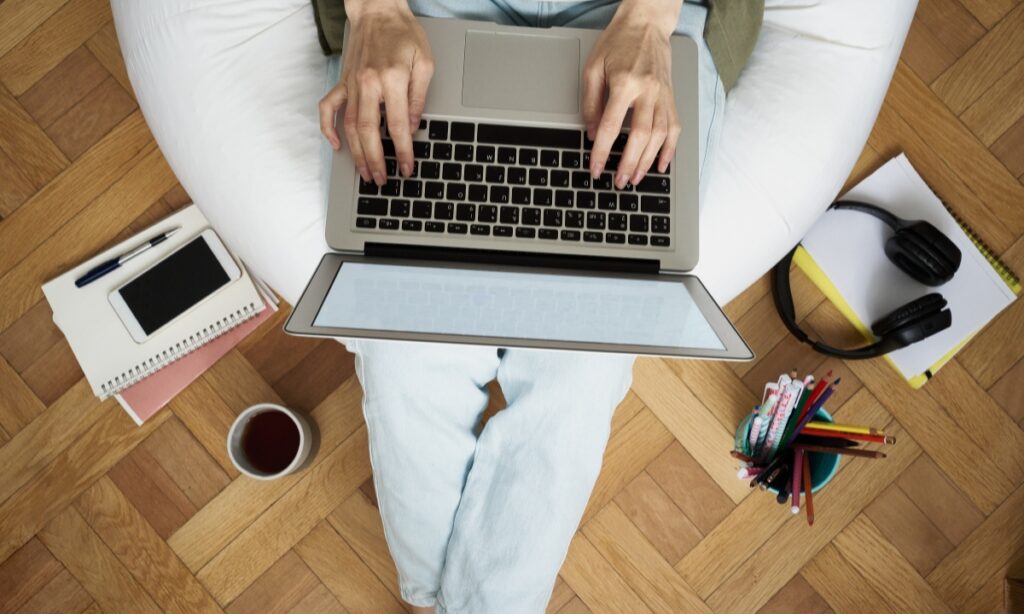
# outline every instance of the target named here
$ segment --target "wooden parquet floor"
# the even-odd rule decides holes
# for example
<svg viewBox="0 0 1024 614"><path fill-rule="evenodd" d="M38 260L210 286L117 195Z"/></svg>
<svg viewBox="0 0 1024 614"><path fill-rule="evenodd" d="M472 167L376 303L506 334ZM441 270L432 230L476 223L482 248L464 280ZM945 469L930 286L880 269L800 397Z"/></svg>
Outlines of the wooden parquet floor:
<svg viewBox="0 0 1024 614"><path fill-rule="evenodd" d="M338 343L286 337L281 331L284 312L259 330L140 429L113 402L94 399L41 294L45 279L189 201L147 130L125 75L106 0L4 0L0 10L0 612L341 612L401 611L394 568L387 551L371 485L359 390L350 357ZM1019 300L986 328L924 390L912 391L884 363L823 360L789 338L773 312L766 279L761 279L726 307L760 358L746 365L640 359L632 391L617 411L603 472L552 596L551 612L1001 612L1004 576L1024 573L1024 306ZM922 0L889 96L850 182L862 177L898 151L906 151L928 181L1018 273L1024 272L1024 8L1019 0ZM844 381L831 409L848 421L883 425L901 438L886 461L846 461L835 480L817 499L817 522L813 528L737 480L728 451L735 422L752 406L764 381L792 368L836 371ZM321 430L321 447L311 468L286 479L262 484L239 476L224 454L225 431L238 411L259 401L278 401L310 414ZM804 324L837 340L852 333L830 305L799 275L795 283Z"/></svg>

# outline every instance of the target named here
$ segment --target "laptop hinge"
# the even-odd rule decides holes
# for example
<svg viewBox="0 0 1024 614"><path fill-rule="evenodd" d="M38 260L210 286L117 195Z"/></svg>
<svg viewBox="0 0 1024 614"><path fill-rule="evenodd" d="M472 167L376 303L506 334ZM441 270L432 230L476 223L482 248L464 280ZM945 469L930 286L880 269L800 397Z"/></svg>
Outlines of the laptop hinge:
<svg viewBox="0 0 1024 614"><path fill-rule="evenodd" d="M658 260L569 255L561 255L525 252L392 244L366 242L363 253L369 257L464 262L510 266L554 268L614 272L645 273L659 273L660 264Z"/></svg>

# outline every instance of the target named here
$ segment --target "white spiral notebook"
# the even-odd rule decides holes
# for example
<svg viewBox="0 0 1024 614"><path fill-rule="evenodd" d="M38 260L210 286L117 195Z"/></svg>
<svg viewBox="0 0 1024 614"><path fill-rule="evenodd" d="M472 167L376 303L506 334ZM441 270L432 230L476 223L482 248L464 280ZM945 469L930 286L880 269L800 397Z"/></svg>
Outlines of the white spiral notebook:
<svg viewBox="0 0 1024 614"><path fill-rule="evenodd" d="M138 274L197 236L210 225L196 206L191 205L175 213L140 233L91 258L43 285L43 290L53 312L53 320L66 337L94 393L102 399L113 395L202 346L263 311L266 305L253 280L241 264L241 277L215 292L184 314L152 334L141 344L134 340L109 302L109 294ZM75 286L75 279L96 265L126 251L152 236L180 225L180 230L165 241L98 280L81 288Z"/></svg>

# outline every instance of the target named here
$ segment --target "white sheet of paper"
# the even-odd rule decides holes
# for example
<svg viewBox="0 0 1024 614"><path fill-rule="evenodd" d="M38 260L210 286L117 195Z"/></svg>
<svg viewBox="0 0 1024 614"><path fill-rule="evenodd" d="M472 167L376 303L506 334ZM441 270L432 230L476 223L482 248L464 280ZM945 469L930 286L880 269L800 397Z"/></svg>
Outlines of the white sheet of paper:
<svg viewBox="0 0 1024 614"><path fill-rule="evenodd" d="M909 162L904 154L888 162L842 197L846 200L857 200L877 205L907 220L928 220L956 243L963 254L961 266L952 280L940 287L932 288L919 283L898 269L884 254L884 243L893 233L881 220L861 212L829 210L812 228L803 241L803 245L860 319L868 326L898 307L930 292L939 292L947 301L952 314L952 327L923 341L888 354L906 380L923 373L964 339L976 332L1016 298Z"/></svg>

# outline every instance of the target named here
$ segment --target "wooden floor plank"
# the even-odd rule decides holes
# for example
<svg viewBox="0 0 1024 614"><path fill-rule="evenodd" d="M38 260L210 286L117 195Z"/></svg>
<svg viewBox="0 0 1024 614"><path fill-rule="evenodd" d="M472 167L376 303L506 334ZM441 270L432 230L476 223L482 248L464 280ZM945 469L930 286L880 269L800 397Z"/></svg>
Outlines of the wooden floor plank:
<svg viewBox="0 0 1024 614"><path fill-rule="evenodd" d="M652 611L583 534L577 533L571 544L561 573L566 582L583 602L595 613L618 614L624 612L639 613Z"/></svg>
<svg viewBox="0 0 1024 614"><path fill-rule="evenodd" d="M242 408L236 412L224 402L205 378L198 378L170 402L168 409L176 415L229 478L234 479L240 474L230 460L226 445L227 437L231 425Z"/></svg>
<svg viewBox="0 0 1024 614"><path fill-rule="evenodd" d="M102 478L80 496L75 506L77 511L134 578L147 592L162 611L189 614L196 612L217 612L221 609L174 554L163 540L128 501L111 480Z"/></svg>
<svg viewBox="0 0 1024 614"><path fill-rule="evenodd" d="M288 551L238 598L227 610L231 614L287 612L300 603L303 597L320 583L312 572L294 552Z"/></svg>
<svg viewBox="0 0 1024 614"><path fill-rule="evenodd" d="M736 505L704 470L700 465L677 441L666 448L645 470L667 495L683 512L686 517L705 535L711 532L717 524L734 510ZM733 479L737 479L733 471Z"/></svg>
<svg viewBox="0 0 1024 614"><path fill-rule="evenodd" d="M960 116L963 121L986 146L990 146L1017 121L1024 115L1024 102L1019 94L1024 91L1024 58L1008 71Z"/></svg>
<svg viewBox="0 0 1024 614"><path fill-rule="evenodd" d="M958 0L987 28L991 28L997 24L1009 12L1020 3L1020 0Z"/></svg>
<svg viewBox="0 0 1024 614"><path fill-rule="evenodd" d="M829 606L815 590L807 582L802 576L797 575L773 596L766 605L759 610L757 614L788 614L796 612L803 614L829 614L831 611Z"/></svg>
<svg viewBox="0 0 1024 614"><path fill-rule="evenodd" d="M79 47L17 99L20 104L44 131L74 108L78 103L111 75L87 48Z"/></svg>
<svg viewBox="0 0 1024 614"><path fill-rule="evenodd" d="M28 177L19 167L13 158L0 148L0 219L8 217L24 203L36 191L36 187Z"/></svg>
<svg viewBox="0 0 1024 614"><path fill-rule="evenodd" d="M222 490L230 481L229 477L197 441L179 419L169 419L164 425L153 433L142 446L158 463L196 508L201 508Z"/></svg>
<svg viewBox="0 0 1024 614"><path fill-rule="evenodd" d="M331 525L380 581L397 599L401 599L397 571L394 563L389 554L379 510L363 492L360 491L351 496L334 510L328 518Z"/></svg>
<svg viewBox="0 0 1024 614"><path fill-rule="evenodd" d="M126 498L138 511L162 539L166 539L185 523L196 513L197 509L152 456L146 450L143 443L119 462L108 472L107 477L116 485Z"/></svg>
<svg viewBox="0 0 1024 614"><path fill-rule="evenodd" d="M988 389L988 393L1008 414L1015 421L1024 428L1024 359L1021 359L995 383Z"/></svg>
<svg viewBox="0 0 1024 614"><path fill-rule="evenodd" d="M6 0L0 4L0 23L4 23L4 28L0 29L0 56L4 55L41 25L49 17L63 6L69 0Z"/></svg>
<svg viewBox="0 0 1024 614"><path fill-rule="evenodd" d="M1007 129L991 147L992 152L1006 167L1010 172L1024 182L1024 115L1017 122Z"/></svg>
<svg viewBox="0 0 1024 614"><path fill-rule="evenodd" d="M63 570L63 566L54 558L38 539L33 538L0 565L0 612L15 612Z"/></svg>
<svg viewBox="0 0 1024 614"><path fill-rule="evenodd" d="M37 189L42 188L70 164L65 156L13 97L0 86L0 123L4 128L0 133L0 147L14 162L23 176Z"/></svg>
<svg viewBox="0 0 1024 614"><path fill-rule="evenodd" d="M46 406L39 399L6 360L0 357L0 388L4 395L3 401L0 405L0 429L4 430L8 436L12 437L44 411ZM2 493L2 486L0 486L0 500L4 499Z"/></svg>
<svg viewBox="0 0 1024 614"><path fill-rule="evenodd" d="M117 81L128 94L134 96L133 91L119 44L113 22L106 25L84 44L96 58Z"/></svg>
<svg viewBox="0 0 1024 614"><path fill-rule="evenodd" d="M897 482L900 488L914 503L939 529L952 544L959 544L984 520L984 516L952 482L944 475L930 458L923 455L902 474Z"/></svg>
<svg viewBox="0 0 1024 614"><path fill-rule="evenodd" d="M838 551L834 545L826 545L801 571L801 576L816 590L835 612L869 612L881 614L893 614L893 610L866 581L860 574Z"/></svg>
<svg viewBox="0 0 1024 614"><path fill-rule="evenodd" d="M66 614L70 612L80 612L84 614L93 602L91 597L68 571L62 568L56 576L26 602L19 612L38 614Z"/></svg>
<svg viewBox="0 0 1024 614"><path fill-rule="evenodd" d="M864 514L885 538L895 546L902 556L906 558L919 575L926 575L954 548L954 544L948 540L945 536L902 490L896 483L892 485L880 495L864 510Z"/></svg>
<svg viewBox="0 0 1024 614"><path fill-rule="evenodd" d="M41 300L6 330L0 333L0 353L15 371L20 373L27 369L54 345L65 338L53 322L51 309L45 300Z"/></svg>
<svg viewBox="0 0 1024 614"><path fill-rule="evenodd" d="M47 129L47 133L69 160L75 160L105 135L116 125L137 108L135 101L112 76L107 78L82 99L68 112L60 117Z"/></svg>
<svg viewBox="0 0 1024 614"><path fill-rule="evenodd" d="M647 472L643 472L618 493L614 500L619 507L666 561L674 565L701 540L703 536L699 529L659 486Z"/></svg>
<svg viewBox="0 0 1024 614"><path fill-rule="evenodd" d="M48 350L34 363L21 373L21 377L25 384L29 386L34 394L45 406L54 402L68 390L83 378L83 373L67 341L62 338Z"/></svg>

